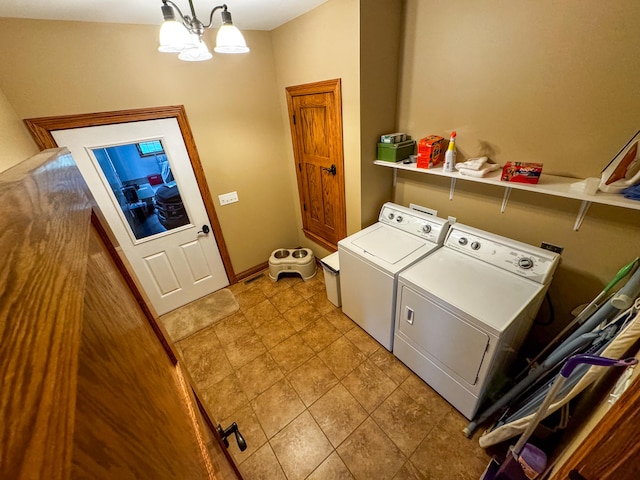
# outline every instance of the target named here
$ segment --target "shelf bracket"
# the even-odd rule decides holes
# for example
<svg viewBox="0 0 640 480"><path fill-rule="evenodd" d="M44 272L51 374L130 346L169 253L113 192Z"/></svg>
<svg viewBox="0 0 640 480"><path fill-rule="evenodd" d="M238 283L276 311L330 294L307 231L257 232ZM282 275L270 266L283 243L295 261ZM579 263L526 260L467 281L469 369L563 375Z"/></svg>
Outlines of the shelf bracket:
<svg viewBox="0 0 640 480"><path fill-rule="evenodd" d="M583 200L580 207L573 230L578 231L587 213L592 202L584 200Z"/></svg>
<svg viewBox="0 0 640 480"><path fill-rule="evenodd" d="M506 186L501 207L501 213L504 213L506 209L512 188Z"/></svg>
<svg viewBox="0 0 640 480"><path fill-rule="evenodd" d="M453 199L455 188L456 182L456 178L451 178L450 192L449 196L449 200L452 201Z"/></svg>

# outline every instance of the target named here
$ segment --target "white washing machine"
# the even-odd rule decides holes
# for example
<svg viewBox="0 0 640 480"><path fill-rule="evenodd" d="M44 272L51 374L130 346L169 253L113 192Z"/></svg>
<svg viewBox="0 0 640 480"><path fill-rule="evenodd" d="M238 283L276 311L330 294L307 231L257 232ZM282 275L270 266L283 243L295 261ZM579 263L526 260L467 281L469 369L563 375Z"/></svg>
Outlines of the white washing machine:
<svg viewBox="0 0 640 480"><path fill-rule="evenodd" d="M472 419L486 395L508 372L509 368L532 325L559 260L559 256L549 251L463 225L454 224L450 229L442 248L400 273L398 283L394 349L394 354L466 417Z"/></svg>
<svg viewBox="0 0 640 480"><path fill-rule="evenodd" d="M399 272L428 255L442 245L449 225L448 221L392 203L387 203L382 206L378 222L338 242L342 311L353 320L388 350L392 351L394 332L395 305L397 276Z"/></svg>

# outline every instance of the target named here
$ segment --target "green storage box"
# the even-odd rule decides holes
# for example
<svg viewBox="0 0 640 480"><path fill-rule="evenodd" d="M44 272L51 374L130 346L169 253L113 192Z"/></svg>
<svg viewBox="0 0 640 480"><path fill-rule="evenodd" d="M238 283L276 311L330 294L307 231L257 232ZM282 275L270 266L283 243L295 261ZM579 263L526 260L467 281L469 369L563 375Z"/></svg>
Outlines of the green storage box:
<svg viewBox="0 0 640 480"><path fill-rule="evenodd" d="M415 140L408 140L406 141L392 144L386 143L378 143L377 152L377 159L382 161L397 162L405 159L415 153L415 147L416 143Z"/></svg>

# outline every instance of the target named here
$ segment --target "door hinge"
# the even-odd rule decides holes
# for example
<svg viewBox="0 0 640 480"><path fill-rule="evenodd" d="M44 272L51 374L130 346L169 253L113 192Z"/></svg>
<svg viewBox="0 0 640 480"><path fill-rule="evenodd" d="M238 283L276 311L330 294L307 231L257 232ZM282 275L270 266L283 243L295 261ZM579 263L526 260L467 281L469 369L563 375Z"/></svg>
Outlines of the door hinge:
<svg viewBox="0 0 640 480"><path fill-rule="evenodd" d="M296 125L296 116L294 113L293 118L293 124Z"/></svg>

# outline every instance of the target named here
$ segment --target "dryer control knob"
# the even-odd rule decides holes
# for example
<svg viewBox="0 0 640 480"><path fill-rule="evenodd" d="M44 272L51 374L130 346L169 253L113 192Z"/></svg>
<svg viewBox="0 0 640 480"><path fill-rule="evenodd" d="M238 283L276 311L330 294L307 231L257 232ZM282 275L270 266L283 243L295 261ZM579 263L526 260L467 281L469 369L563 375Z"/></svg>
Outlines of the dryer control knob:
<svg viewBox="0 0 640 480"><path fill-rule="evenodd" d="M394 213L389 213L388 215L388 219L393 220L395 216Z"/></svg>
<svg viewBox="0 0 640 480"><path fill-rule="evenodd" d="M481 246L481 244L479 242L475 241L471 243L471 246L472 250L479 250Z"/></svg>
<svg viewBox="0 0 640 480"><path fill-rule="evenodd" d="M521 268L525 269L529 269L533 267L534 263L533 259L527 257L523 257L518 260L518 266Z"/></svg>
<svg viewBox="0 0 640 480"><path fill-rule="evenodd" d="M403 217L399 215L396 217L396 221L399 223L401 223L403 219Z"/></svg>
<svg viewBox="0 0 640 480"><path fill-rule="evenodd" d="M431 225L427 224L425 224L422 228L423 233L430 233L431 231Z"/></svg>
<svg viewBox="0 0 640 480"><path fill-rule="evenodd" d="M459 244L463 246L467 244L468 242L467 238L463 237L461 237L458 241Z"/></svg>

